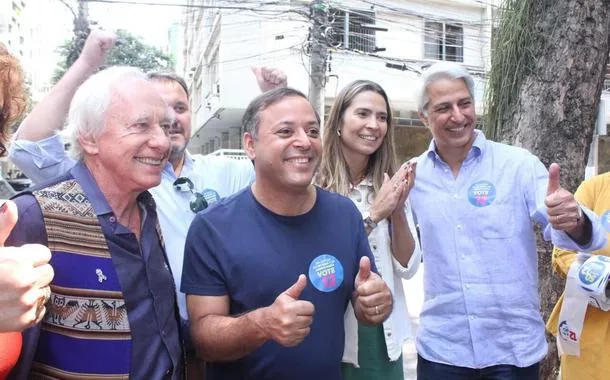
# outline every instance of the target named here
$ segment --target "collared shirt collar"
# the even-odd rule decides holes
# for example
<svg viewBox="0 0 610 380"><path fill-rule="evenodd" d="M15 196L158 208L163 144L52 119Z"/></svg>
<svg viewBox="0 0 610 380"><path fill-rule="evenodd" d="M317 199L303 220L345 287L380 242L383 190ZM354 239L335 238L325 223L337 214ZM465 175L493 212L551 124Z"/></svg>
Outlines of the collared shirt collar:
<svg viewBox="0 0 610 380"><path fill-rule="evenodd" d="M474 128L475 139L466 159L468 159L474 156L475 157L481 156L485 151L487 141L482 131ZM436 145L434 139L432 139L427 150L425 151L425 155L430 158L435 160L443 162L442 158L438 154L436 150Z"/></svg>
<svg viewBox="0 0 610 380"><path fill-rule="evenodd" d="M79 184L90 201L97 216L109 214L113 212L106 198L100 189L90 171L84 163L83 161L78 161L70 171L70 173ZM137 201L147 207L147 208L154 207L154 201L151 195L148 191L144 191L138 196Z"/></svg>
<svg viewBox="0 0 610 380"><path fill-rule="evenodd" d="M367 175L358 185L357 183L356 187L363 185L361 186L368 186L372 187L373 186L373 182L372 177L371 175Z"/></svg>
<svg viewBox="0 0 610 380"><path fill-rule="evenodd" d="M105 197L101 191L91 173L83 161L78 161L70 171L72 175L82 188L84 192L91 202L92 205L97 216L103 215L113 212Z"/></svg>
<svg viewBox="0 0 610 380"><path fill-rule="evenodd" d="M188 177L192 171L194 166L194 160L190 154L186 149L184 153L185 156L182 170L180 176L177 176L172 164L168 161L164 169L163 168L163 173L173 179L176 179L180 177Z"/></svg>

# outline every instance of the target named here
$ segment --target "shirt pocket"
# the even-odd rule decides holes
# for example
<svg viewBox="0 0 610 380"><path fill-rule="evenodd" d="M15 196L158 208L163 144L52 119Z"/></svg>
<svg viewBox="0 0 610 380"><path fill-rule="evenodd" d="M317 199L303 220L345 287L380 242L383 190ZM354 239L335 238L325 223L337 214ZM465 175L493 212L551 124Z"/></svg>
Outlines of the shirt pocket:
<svg viewBox="0 0 610 380"><path fill-rule="evenodd" d="M516 231L515 220L515 204L511 198L497 200L488 206L477 208L474 214L475 218L473 222L476 230L481 238L488 239L505 239L513 237Z"/></svg>

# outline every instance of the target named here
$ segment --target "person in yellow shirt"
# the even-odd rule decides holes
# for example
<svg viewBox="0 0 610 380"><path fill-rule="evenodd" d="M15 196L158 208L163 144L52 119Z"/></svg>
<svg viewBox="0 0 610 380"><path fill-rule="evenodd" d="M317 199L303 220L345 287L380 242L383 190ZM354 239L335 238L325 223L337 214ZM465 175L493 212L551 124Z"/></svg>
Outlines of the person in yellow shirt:
<svg viewBox="0 0 610 380"><path fill-rule="evenodd" d="M596 380L608 379L610 371L610 361L607 357L610 346L610 311L606 312L588 305L580 340L580 356L561 355L561 380L581 379ZM575 194L575 198L585 206L594 211L598 215L610 239L610 171L589 179L581 183ZM553 251L552 262L555 271L565 278L572 264L576 258L577 252L562 249L555 247ZM557 335L559 317L563 300L563 294L555 306L555 307L547 323L547 330L555 336ZM592 252L596 255L610 256L610 245L606 244L602 249Z"/></svg>

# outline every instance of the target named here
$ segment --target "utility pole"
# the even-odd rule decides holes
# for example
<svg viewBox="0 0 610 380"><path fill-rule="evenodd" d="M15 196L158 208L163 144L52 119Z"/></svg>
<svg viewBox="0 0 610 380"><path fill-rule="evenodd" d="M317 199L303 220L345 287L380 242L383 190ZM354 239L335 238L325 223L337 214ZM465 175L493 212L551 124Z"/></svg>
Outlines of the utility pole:
<svg viewBox="0 0 610 380"><path fill-rule="evenodd" d="M79 33L83 33L88 34L89 29L88 14L88 2L83 0L78 0L78 11L77 16L74 20L74 31L75 35L79 35Z"/></svg>
<svg viewBox="0 0 610 380"><path fill-rule="evenodd" d="M327 2L323 0L314 0L311 5L311 19L313 23L311 30L310 69L309 99L314 108L318 113L321 119L321 128L324 124L325 100L325 90L327 59L328 53L327 36L325 30L328 24L329 6Z"/></svg>

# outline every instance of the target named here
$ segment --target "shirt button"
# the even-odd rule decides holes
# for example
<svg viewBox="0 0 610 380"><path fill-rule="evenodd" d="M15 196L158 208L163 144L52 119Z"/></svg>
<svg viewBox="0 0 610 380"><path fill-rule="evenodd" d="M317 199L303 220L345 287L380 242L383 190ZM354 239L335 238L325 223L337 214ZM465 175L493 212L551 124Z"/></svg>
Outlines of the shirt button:
<svg viewBox="0 0 610 380"><path fill-rule="evenodd" d="M461 256L462 261L463 260L465 259L465 255L463 253Z"/></svg>
<svg viewBox="0 0 610 380"><path fill-rule="evenodd" d="M378 249L377 248L377 246L375 245L373 245L370 247L374 250Z"/></svg>
<svg viewBox="0 0 610 380"><path fill-rule="evenodd" d="M115 223L116 222L116 218L115 216L111 216L110 215L109 220L111 223Z"/></svg>
<svg viewBox="0 0 610 380"><path fill-rule="evenodd" d="M465 287L466 289L470 289L470 285L468 284L466 284Z"/></svg>
<svg viewBox="0 0 610 380"><path fill-rule="evenodd" d="M385 335L387 335L387 337L391 337L392 333L391 335L391 332L389 332Z"/></svg>
<svg viewBox="0 0 610 380"><path fill-rule="evenodd" d="M456 224L456 229L459 231L463 230L462 229L462 227L459 223L457 226Z"/></svg>
<svg viewBox="0 0 610 380"><path fill-rule="evenodd" d="M454 198L456 199L460 197L459 196L456 192L456 194L454 194Z"/></svg>
<svg viewBox="0 0 610 380"><path fill-rule="evenodd" d="M470 317L469 315L469 319L472 321L475 320L476 317L472 315Z"/></svg>

